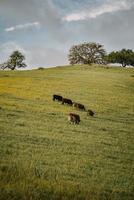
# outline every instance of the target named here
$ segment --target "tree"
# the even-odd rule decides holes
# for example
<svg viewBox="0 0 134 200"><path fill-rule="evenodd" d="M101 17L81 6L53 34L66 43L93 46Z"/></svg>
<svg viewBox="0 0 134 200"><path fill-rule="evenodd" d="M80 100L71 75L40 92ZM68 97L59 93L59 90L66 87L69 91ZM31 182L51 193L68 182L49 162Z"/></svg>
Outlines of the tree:
<svg viewBox="0 0 134 200"><path fill-rule="evenodd" d="M122 67L126 67L128 65L134 66L134 52L132 50L128 49L123 49L119 51L114 51L110 53L107 57L107 61L110 63L118 63L122 65Z"/></svg>
<svg viewBox="0 0 134 200"><path fill-rule="evenodd" d="M10 56L9 60L6 62L2 64L1 63L1 68L4 69L9 68L7 69L15 70L17 68L25 68L27 66L23 61L25 60L25 56L20 52L18 51L14 51Z"/></svg>
<svg viewBox="0 0 134 200"><path fill-rule="evenodd" d="M104 58L106 54L106 52L102 45L98 43L85 43L81 44L75 45L70 48L68 57L70 64L93 64L91 63L103 64L105 62Z"/></svg>

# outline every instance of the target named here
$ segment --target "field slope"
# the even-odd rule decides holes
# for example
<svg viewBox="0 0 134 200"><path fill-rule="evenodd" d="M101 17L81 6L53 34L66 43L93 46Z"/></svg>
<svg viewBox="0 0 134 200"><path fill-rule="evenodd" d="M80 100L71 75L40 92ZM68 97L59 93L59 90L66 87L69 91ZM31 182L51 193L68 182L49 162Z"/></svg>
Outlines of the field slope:
<svg viewBox="0 0 134 200"><path fill-rule="evenodd" d="M92 66L66 66L41 70L21 71L0 71L0 200L21 200L68 199L111 200L130 200L134 199L134 69L113 68ZM95 117L88 117L84 111L79 111L69 106L52 101L52 96L54 93L59 94L85 105L87 109L91 109L95 111ZM68 123L67 116L69 112L74 112L80 114L81 120L80 125L72 125Z"/></svg>

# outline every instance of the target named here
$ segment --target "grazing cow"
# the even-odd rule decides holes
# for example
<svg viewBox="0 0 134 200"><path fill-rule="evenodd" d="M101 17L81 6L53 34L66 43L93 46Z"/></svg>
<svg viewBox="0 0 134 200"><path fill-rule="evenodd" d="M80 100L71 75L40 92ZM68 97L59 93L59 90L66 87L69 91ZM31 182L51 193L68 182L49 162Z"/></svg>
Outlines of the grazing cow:
<svg viewBox="0 0 134 200"><path fill-rule="evenodd" d="M62 101L63 97L59 95L55 95L54 93L53 97L53 101L57 100L58 101Z"/></svg>
<svg viewBox="0 0 134 200"><path fill-rule="evenodd" d="M62 104L67 104L72 106L73 104L72 100L71 99L63 98L62 100Z"/></svg>
<svg viewBox="0 0 134 200"><path fill-rule="evenodd" d="M79 103L75 103L74 101L73 105L74 107L80 109L80 110L84 110L85 111L86 110L84 105Z"/></svg>
<svg viewBox="0 0 134 200"><path fill-rule="evenodd" d="M68 117L68 121L71 123L75 124L79 124L80 120L80 116L76 114L72 113L69 113Z"/></svg>
<svg viewBox="0 0 134 200"><path fill-rule="evenodd" d="M87 110L87 115L90 116L94 116L95 113L91 110L89 110L91 109Z"/></svg>

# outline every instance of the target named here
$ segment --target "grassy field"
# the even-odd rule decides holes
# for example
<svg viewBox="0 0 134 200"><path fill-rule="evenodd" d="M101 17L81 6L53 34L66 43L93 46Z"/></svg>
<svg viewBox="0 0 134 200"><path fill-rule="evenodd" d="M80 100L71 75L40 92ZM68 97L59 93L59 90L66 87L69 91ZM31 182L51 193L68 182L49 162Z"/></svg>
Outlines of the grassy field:
<svg viewBox="0 0 134 200"><path fill-rule="evenodd" d="M0 199L3 200L63 200L78 200L134 200L134 69L114 67L110 68L106 67L88 66L66 66L41 70L21 71L0 71ZM76 110L75 108L52 101L52 94L59 94L85 105L87 109L91 109L96 112L95 117L88 117L86 112ZM68 123L67 116L69 112L74 112L80 115L82 122L78 125L73 125Z"/></svg>

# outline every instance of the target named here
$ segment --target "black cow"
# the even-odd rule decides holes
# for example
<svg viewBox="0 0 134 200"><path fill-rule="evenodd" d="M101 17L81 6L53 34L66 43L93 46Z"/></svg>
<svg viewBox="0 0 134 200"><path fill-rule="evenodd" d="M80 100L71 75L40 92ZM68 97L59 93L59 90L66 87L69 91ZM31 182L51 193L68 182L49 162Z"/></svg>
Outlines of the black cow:
<svg viewBox="0 0 134 200"><path fill-rule="evenodd" d="M85 111L86 110L84 105L79 103L74 102L73 105L74 107L80 109L80 110L84 110Z"/></svg>
<svg viewBox="0 0 134 200"><path fill-rule="evenodd" d="M80 120L80 116L78 114L70 113L69 113L68 117L68 121L71 123L75 124L79 124Z"/></svg>
<svg viewBox="0 0 134 200"><path fill-rule="evenodd" d="M62 101L63 97L59 95L54 94L53 97L53 101L57 100L58 101Z"/></svg>
<svg viewBox="0 0 134 200"><path fill-rule="evenodd" d="M67 104L72 106L73 104L72 100L71 99L63 98L62 100L62 104Z"/></svg>
<svg viewBox="0 0 134 200"><path fill-rule="evenodd" d="M90 116L94 116L95 113L91 110L89 110L91 109L87 110L87 115Z"/></svg>

